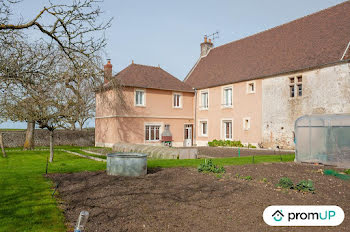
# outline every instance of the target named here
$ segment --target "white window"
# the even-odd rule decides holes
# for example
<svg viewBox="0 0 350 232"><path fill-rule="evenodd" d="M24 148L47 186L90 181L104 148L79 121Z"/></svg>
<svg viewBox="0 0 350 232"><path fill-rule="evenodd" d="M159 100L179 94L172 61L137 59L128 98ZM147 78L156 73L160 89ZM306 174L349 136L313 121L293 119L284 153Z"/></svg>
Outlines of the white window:
<svg viewBox="0 0 350 232"><path fill-rule="evenodd" d="M245 130L249 130L250 128L250 118L246 117L248 118L243 118L243 129Z"/></svg>
<svg viewBox="0 0 350 232"><path fill-rule="evenodd" d="M174 93L173 96L173 108L182 108L182 95L179 93Z"/></svg>
<svg viewBox="0 0 350 232"><path fill-rule="evenodd" d="M247 93L255 93L256 91L256 85L255 81L250 81L252 82L247 82Z"/></svg>
<svg viewBox="0 0 350 232"><path fill-rule="evenodd" d="M159 141L160 139L160 127L162 126L158 125L146 125L145 128L145 140L148 141Z"/></svg>
<svg viewBox="0 0 350 232"><path fill-rule="evenodd" d="M200 135L203 136L208 136L208 125L207 121L200 121Z"/></svg>
<svg viewBox="0 0 350 232"><path fill-rule="evenodd" d="M231 107L232 105L232 87L225 87L223 90L223 106L226 107Z"/></svg>
<svg viewBox="0 0 350 232"><path fill-rule="evenodd" d="M145 106L145 91L143 90L135 90L135 106Z"/></svg>
<svg viewBox="0 0 350 232"><path fill-rule="evenodd" d="M202 91L201 94L201 108L204 109L208 109L209 97L208 91Z"/></svg>
<svg viewBox="0 0 350 232"><path fill-rule="evenodd" d="M223 124L223 138L226 140L232 140L232 120L224 120L222 126Z"/></svg>

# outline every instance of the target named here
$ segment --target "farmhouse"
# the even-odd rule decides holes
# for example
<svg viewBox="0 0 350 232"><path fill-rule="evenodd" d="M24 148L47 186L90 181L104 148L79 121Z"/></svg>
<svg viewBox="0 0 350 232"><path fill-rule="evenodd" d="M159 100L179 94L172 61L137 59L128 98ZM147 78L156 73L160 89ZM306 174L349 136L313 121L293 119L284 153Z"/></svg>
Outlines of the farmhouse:
<svg viewBox="0 0 350 232"><path fill-rule="evenodd" d="M113 77L111 77L112 71L112 65L110 61L104 66L105 74L105 81L107 86L109 78L118 78L122 87L123 96L119 96L116 92L111 89L96 94L96 109L95 134L96 146L110 146L118 142L155 145L156 144L161 144L161 136L167 124L172 136L171 141L174 146L183 146L184 140L188 138L192 142L192 134L190 131L193 125L193 112L194 90L190 86L176 78L159 67L147 66L133 63ZM123 98L125 102L118 102L118 98Z"/></svg>
<svg viewBox="0 0 350 232"><path fill-rule="evenodd" d="M213 139L236 140L266 148L278 147L285 148L293 148L294 121L304 114L322 114L349 113L350 97L350 1L338 5L257 34L215 48L212 42L206 38L202 44L200 57L183 82L178 80L160 68L132 64L112 78L119 78L125 87L124 91L132 110L128 113L119 113L117 108L108 107L102 99L102 95L112 95L112 91L97 94L96 129L96 145L107 146L117 142L160 144L162 131L169 124L174 146L192 145L205 146Z"/></svg>

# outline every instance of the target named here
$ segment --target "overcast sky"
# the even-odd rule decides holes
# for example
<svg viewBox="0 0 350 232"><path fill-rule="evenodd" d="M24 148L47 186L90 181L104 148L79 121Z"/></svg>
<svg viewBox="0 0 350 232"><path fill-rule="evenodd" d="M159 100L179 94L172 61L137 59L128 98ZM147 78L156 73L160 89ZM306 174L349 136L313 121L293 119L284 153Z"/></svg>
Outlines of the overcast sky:
<svg viewBox="0 0 350 232"><path fill-rule="evenodd" d="M135 63L155 66L159 65L164 69L182 81L199 57L200 51L200 44L203 40L204 35L219 31L219 38L215 39L214 46L219 46L268 29L318 11L345 1L345 0L233 0L200 0L196 1L186 0L141 0L137 1L105 0L101 5L106 19L113 17L112 27L106 33L108 43L106 50L106 58L110 58L113 65L113 71L118 72L130 64L133 59ZM24 0L17 9L15 16L21 14L24 21L31 19L46 4L47 0L34 0ZM20 123L2 123L0 128L24 128L26 124ZM94 126L93 119L88 126Z"/></svg>

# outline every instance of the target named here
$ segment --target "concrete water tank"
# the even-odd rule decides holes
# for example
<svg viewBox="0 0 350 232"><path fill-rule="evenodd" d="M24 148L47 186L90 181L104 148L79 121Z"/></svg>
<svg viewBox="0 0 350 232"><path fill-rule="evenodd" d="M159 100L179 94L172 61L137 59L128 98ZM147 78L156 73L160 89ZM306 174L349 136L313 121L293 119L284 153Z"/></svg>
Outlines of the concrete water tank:
<svg viewBox="0 0 350 232"><path fill-rule="evenodd" d="M146 154L138 153L113 153L107 155L107 174L109 175L124 176L142 176L147 174L147 156Z"/></svg>

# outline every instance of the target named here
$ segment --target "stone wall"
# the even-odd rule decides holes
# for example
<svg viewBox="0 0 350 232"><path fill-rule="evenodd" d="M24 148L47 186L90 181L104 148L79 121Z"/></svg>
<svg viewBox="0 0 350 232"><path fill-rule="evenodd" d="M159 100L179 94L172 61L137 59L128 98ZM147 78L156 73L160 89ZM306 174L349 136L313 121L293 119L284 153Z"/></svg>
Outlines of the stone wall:
<svg viewBox="0 0 350 232"><path fill-rule="evenodd" d="M350 98L350 65L346 63L288 75L283 75L271 78L264 79L262 83L262 122L263 144L265 148L274 148L278 145L282 148L294 148L293 136L295 120L301 116L309 114L325 114L348 113ZM301 97L298 96L293 98L290 97L290 77L296 77L302 75L302 85L303 93ZM294 93L297 95L297 88Z"/></svg>
<svg viewBox="0 0 350 232"><path fill-rule="evenodd" d="M64 145L87 146L95 146L95 131L93 130L74 131L64 130L56 130L54 133L54 145ZM26 131L7 131L3 132L3 138L5 147L22 147L24 143L25 139L25 135ZM35 146L49 146L49 134L48 130L44 129L35 130L35 136L34 138L35 142Z"/></svg>

